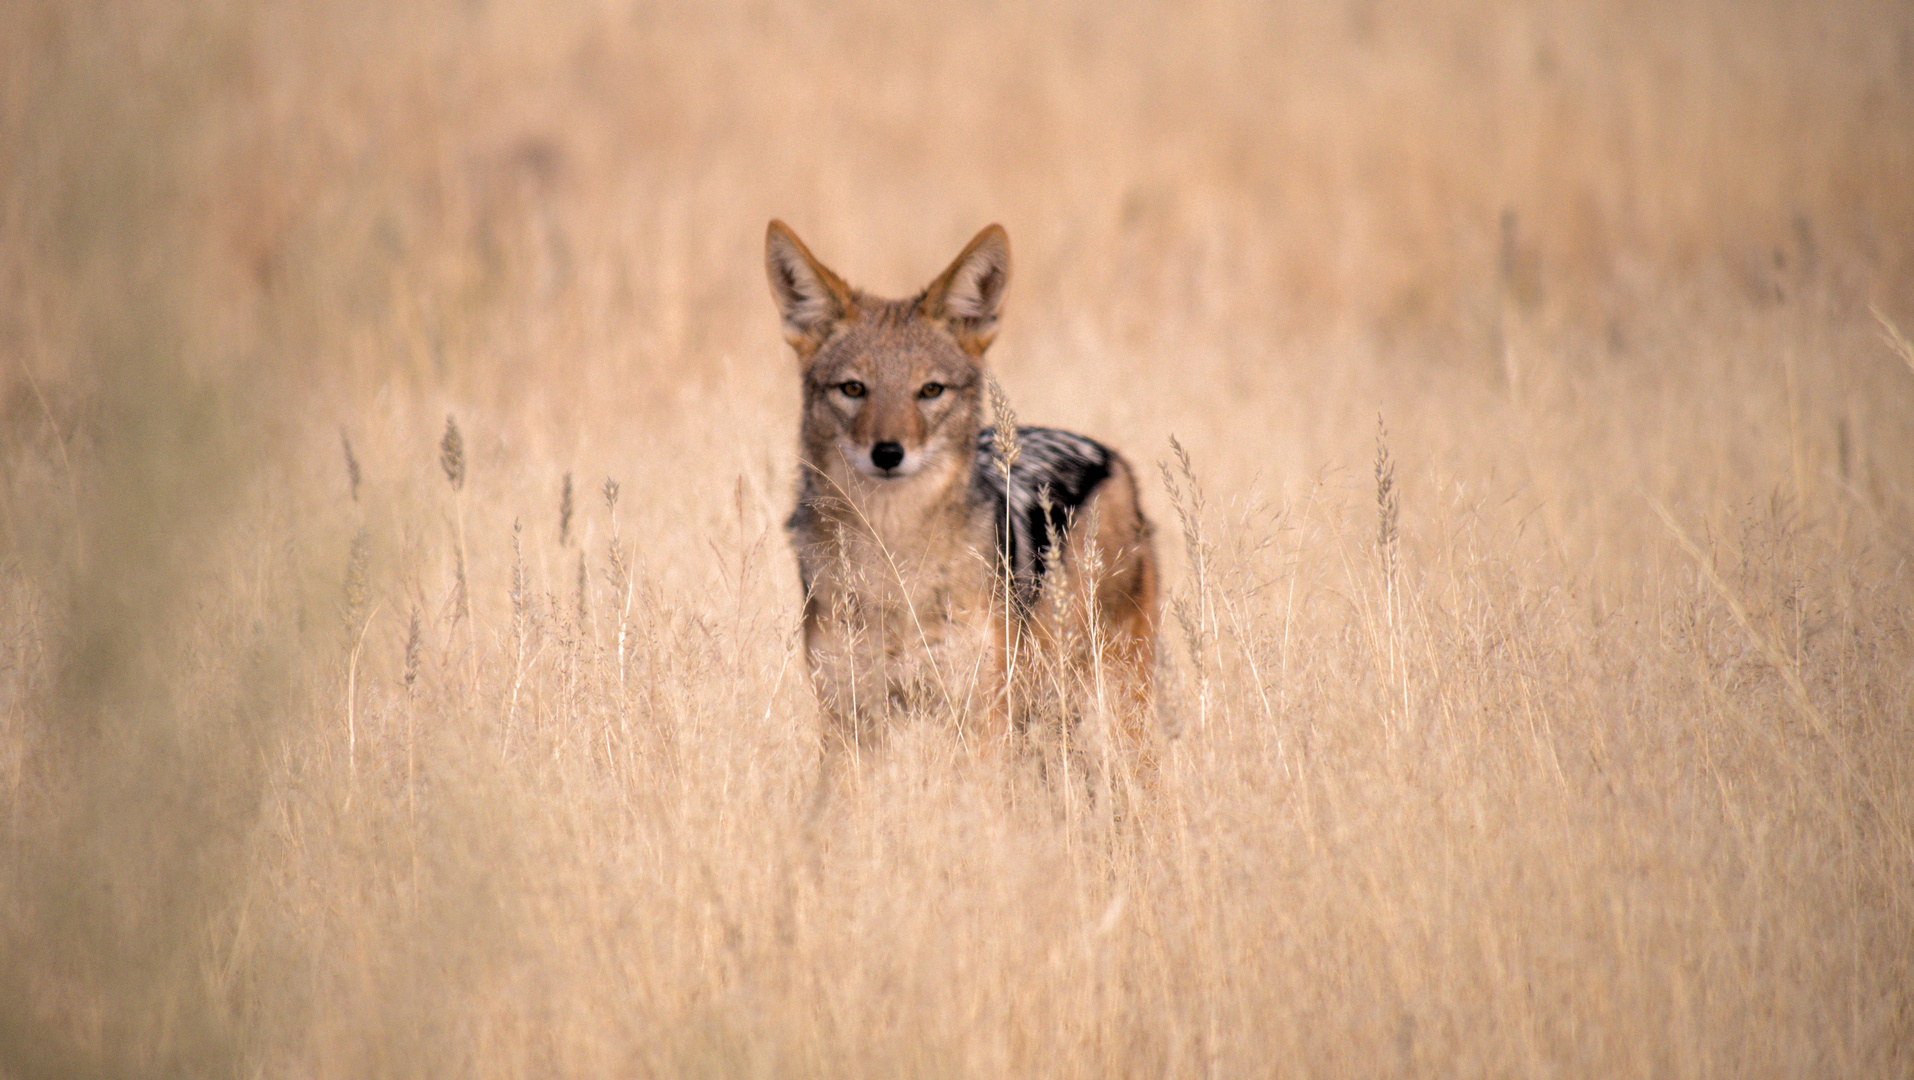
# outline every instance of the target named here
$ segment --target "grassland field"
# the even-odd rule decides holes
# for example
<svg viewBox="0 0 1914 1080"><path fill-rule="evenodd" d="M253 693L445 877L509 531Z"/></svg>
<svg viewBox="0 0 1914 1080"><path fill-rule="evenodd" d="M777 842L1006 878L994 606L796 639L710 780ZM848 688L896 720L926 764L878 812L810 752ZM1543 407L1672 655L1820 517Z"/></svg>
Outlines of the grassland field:
<svg viewBox="0 0 1914 1080"><path fill-rule="evenodd" d="M1914 1074L1914 49L1914 9L1900 2L1082 3L297 2L15 0L0 8L0 1077L1888 1077ZM1120 794L1040 747L993 766L932 721L900 730L813 814L819 724L797 637L799 585L781 524L793 501L799 382L763 278L763 230L779 216L853 282L895 296L920 288L988 221L1008 227L1015 266L992 367L1022 420L1092 433L1138 462L1167 573L1155 790Z"/></svg>

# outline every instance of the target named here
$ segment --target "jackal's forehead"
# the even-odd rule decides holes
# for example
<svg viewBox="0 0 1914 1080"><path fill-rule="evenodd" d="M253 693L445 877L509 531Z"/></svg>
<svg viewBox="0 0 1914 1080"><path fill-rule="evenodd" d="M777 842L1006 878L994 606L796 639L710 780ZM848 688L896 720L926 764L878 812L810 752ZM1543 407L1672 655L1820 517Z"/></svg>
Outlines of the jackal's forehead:
<svg viewBox="0 0 1914 1080"><path fill-rule="evenodd" d="M968 387L980 374L978 363L961 348L945 328L920 319L897 322L854 322L842 328L815 356L807 371L807 380L816 385L828 385L854 378L879 386L916 380L934 380L956 388Z"/></svg>

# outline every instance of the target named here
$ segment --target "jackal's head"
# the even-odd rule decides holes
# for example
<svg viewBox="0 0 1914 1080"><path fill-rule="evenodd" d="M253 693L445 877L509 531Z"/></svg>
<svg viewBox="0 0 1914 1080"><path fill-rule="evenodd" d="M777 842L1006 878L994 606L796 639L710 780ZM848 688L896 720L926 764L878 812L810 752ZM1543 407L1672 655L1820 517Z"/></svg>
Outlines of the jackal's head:
<svg viewBox="0 0 1914 1080"><path fill-rule="evenodd" d="M767 230L766 263L772 291L782 313L784 334L804 366L803 449L807 464L850 493L878 489L913 478L953 480L971 470L982 415L983 355L995 335L999 307L1009 275L1008 239L1003 227L994 224L981 231L941 275L913 299L887 300L864 295L818 261L788 227L774 219Z"/></svg>

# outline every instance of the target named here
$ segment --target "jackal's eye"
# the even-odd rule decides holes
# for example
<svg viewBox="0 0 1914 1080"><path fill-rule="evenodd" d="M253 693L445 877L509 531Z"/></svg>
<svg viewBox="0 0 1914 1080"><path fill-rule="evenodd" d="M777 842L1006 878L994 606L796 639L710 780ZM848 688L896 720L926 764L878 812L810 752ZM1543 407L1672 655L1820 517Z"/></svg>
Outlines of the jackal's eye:
<svg viewBox="0 0 1914 1080"><path fill-rule="evenodd" d="M855 399L863 397L866 392L866 387L862 382L855 380L848 380L837 385L837 389L846 397Z"/></svg>
<svg viewBox="0 0 1914 1080"><path fill-rule="evenodd" d="M923 399L932 399L938 397L944 392L945 387L942 383L930 382L921 387L918 396Z"/></svg>

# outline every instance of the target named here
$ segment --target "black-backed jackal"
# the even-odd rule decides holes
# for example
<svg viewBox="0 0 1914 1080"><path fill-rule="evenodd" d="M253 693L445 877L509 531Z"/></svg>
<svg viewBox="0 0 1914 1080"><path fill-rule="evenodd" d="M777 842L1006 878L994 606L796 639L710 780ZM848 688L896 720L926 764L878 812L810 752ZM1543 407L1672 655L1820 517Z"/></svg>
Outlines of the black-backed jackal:
<svg viewBox="0 0 1914 1080"><path fill-rule="evenodd" d="M1132 769L1153 771L1151 696L1159 579L1149 524L1140 511L1135 474L1119 454L1085 437L1047 428L1017 428L1011 453L985 422L985 351L993 340L1010 266L1007 235L998 224L983 229L944 272L914 298L887 301L856 290L816 259L786 225L772 220L767 231L766 266L787 339L802 364L803 395L798 506L788 523L804 589L804 640L810 672L823 712L827 751L852 751L874 744L896 717L941 710L956 718L967 741L991 753L1046 708L1064 724L1091 705L1103 710Z"/></svg>

